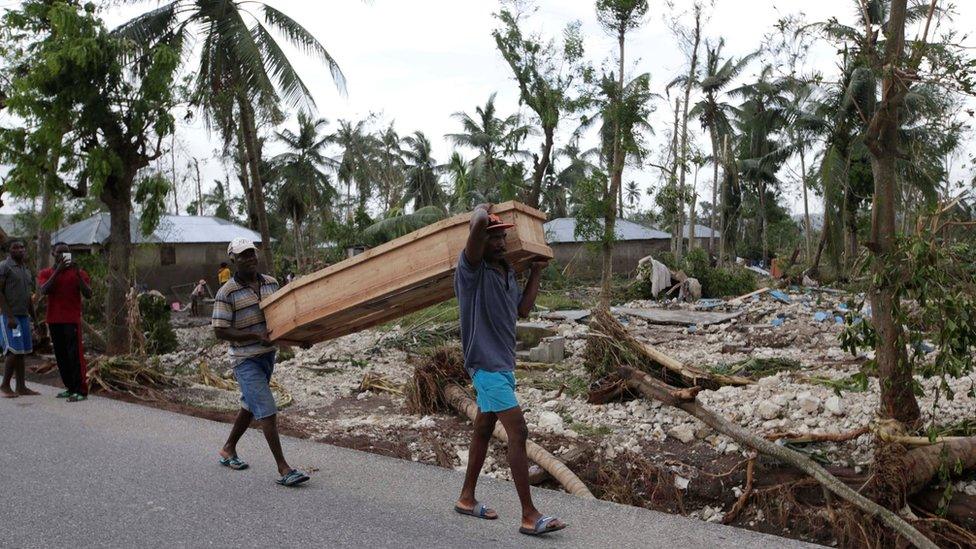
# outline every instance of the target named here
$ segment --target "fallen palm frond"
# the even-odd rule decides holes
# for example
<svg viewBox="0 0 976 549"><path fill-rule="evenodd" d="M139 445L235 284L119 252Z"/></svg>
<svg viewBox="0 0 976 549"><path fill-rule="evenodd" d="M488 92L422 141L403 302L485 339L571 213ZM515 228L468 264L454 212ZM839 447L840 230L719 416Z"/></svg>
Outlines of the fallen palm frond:
<svg viewBox="0 0 976 549"><path fill-rule="evenodd" d="M796 360L782 357L760 358L754 357L729 364L725 364L709 367L710 371L716 374L732 376L747 376L752 379L756 379L772 375L784 371L792 371L799 370L802 366L800 362Z"/></svg>
<svg viewBox="0 0 976 549"><path fill-rule="evenodd" d="M157 389L181 386L179 379L162 371L159 367L158 361L130 356L116 356L114 357L99 357L93 360L88 366L87 377L89 386L92 390L125 393L142 400L157 399L163 397Z"/></svg>
<svg viewBox="0 0 976 549"><path fill-rule="evenodd" d="M228 391L235 391L239 390L239 385L235 380L222 378L213 372L206 361L201 360L198 366L198 374L196 381L202 385ZM275 380L271 380L270 385L272 391L275 395L275 400L278 408L284 408L293 403L293 396L282 386Z"/></svg>
<svg viewBox="0 0 976 549"><path fill-rule="evenodd" d="M413 413L422 414L429 414L451 409L474 421L478 413L478 406L465 392L460 385L467 383L468 375L463 366L463 356L459 347L454 346L435 349L421 363L416 365L412 382L406 389L407 408ZM592 494L583 482L562 462L536 443L527 440L526 449L529 458L544 469L570 493L582 497L593 498ZM499 421L492 435L507 443L508 439L507 434Z"/></svg>
<svg viewBox="0 0 976 549"><path fill-rule="evenodd" d="M714 373L695 367L683 364L654 348L637 340L604 308L597 308L592 312L593 317L584 353L585 364L595 380L615 374L619 366L626 365L655 376L676 387L697 387L713 390L725 385L741 386L751 383L750 378Z"/></svg>
<svg viewBox="0 0 976 549"><path fill-rule="evenodd" d="M359 391L387 392L392 394L403 395L403 389L398 385L392 382L383 375L372 372L366 372L364 375L359 387Z"/></svg>

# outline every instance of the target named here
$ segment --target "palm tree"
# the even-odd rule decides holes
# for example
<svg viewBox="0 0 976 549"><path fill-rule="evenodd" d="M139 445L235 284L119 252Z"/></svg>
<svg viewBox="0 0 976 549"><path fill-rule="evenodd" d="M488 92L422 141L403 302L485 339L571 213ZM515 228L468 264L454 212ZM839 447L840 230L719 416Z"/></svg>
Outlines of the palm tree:
<svg viewBox="0 0 976 549"><path fill-rule="evenodd" d="M430 140L420 131L416 131L412 136L405 137L403 141L405 145L404 155L407 165L405 193L401 203L405 205L412 200L415 211L427 206L436 206L442 208L445 202L445 196L437 175L437 164L432 156Z"/></svg>
<svg viewBox="0 0 976 549"><path fill-rule="evenodd" d="M563 147L557 150L555 157L557 163L565 162L565 167L558 171L546 194L549 211L556 217L566 217L570 212L578 209L580 205L579 184L591 176L599 168L588 160L587 156L593 156L594 150L582 151L579 146L578 136L572 139Z"/></svg>
<svg viewBox="0 0 976 549"><path fill-rule="evenodd" d="M378 133L375 139L375 153L376 158L378 190L382 198L384 214L394 209L401 199L405 180L405 165L403 160L402 141L391 123L387 128Z"/></svg>
<svg viewBox="0 0 976 549"><path fill-rule="evenodd" d="M353 216L352 206L353 202L351 191L353 184L357 188L359 208L364 211L366 203L372 193L372 185L376 172L375 154L377 147L376 139L366 129L366 120L361 120L355 123L347 120L339 120L339 127L329 138L330 142L336 144L342 148L342 153L337 168L337 175L339 182L344 183L346 188L347 219L351 220Z"/></svg>
<svg viewBox="0 0 976 549"><path fill-rule="evenodd" d="M786 109L789 100L782 95L786 85L784 81L771 79L771 66L763 69L758 80L731 91L735 95L743 97L744 101L740 107L736 125L740 133L738 156L742 179L751 185L751 190L756 201L759 221L759 234L762 244L762 257L768 266L769 259L768 228L769 198L770 187L778 184L777 171L792 152L792 144L779 142L779 134L787 122Z"/></svg>
<svg viewBox="0 0 976 549"><path fill-rule="evenodd" d="M625 199L629 207L634 209L636 205L640 198L640 189L635 181L631 181L627 183L625 191Z"/></svg>
<svg viewBox="0 0 976 549"><path fill-rule="evenodd" d="M273 177L278 186L275 193L279 211L291 220L298 264L300 270L305 262L306 253L304 247L303 224L310 212L317 212L326 219L330 218L332 203L338 194L324 170L334 166L334 161L325 155L325 149L329 142L329 137L320 134L328 122L324 119L313 120L305 111L299 111L297 134L288 129L277 132L277 138L289 149L272 159Z"/></svg>
<svg viewBox="0 0 976 549"><path fill-rule="evenodd" d="M483 200L482 196L472 189L473 170L471 165L459 152L454 151L447 164L440 168L449 176L452 189L450 201L451 210L457 212L470 210L476 197Z"/></svg>
<svg viewBox="0 0 976 549"><path fill-rule="evenodd" d="M477 150L479 155L473 162L480 167L477 183L477 190L486 196L493 198L504 178L506 157L523 153L517 149L530 131L530 127L522 123L517 114L502 118L496 115L495 99L497 94L492 93L485 105L476 107L474 117L463 112L456 112L451 116L461 122L462 132L445 136L455 144Z"/></svg>
<svg viewBox="0 0 976 549"><path fill-rule="evenodd" d="M120 26L115 32L140 44L151 45L166 43L176 48L185 59L199 52L192 89L192 102L201 109L208 127L217 128L227 144L236 137L246 153L250 187L254 200L266 263L270 263L270 237L261 171L258 138L258 117L278 118L280 105L315 107L311 94L285 53L272 31L300 50L325 64L338 88L344 91L345 79L337 63L320 42L298 22L277 9L257 0L173 0L141 15ZM197 34L200 40L192 40L191 34Z"/></svg>
<svg viewBox="0 0 976 549"><path fill-rule="evenodd" d="M712 202L713 206L709 224L713 234L716 228L715 209L718 198L719 165L727 161L721 151L723 141L732 133L732 122L737 108L721 100L725 90L734 80L740 76L746 67L759 52L755 52L738 59L732 57L722 60L722 49L724 45L724 39L720 39L714 47L706 40L706 58L694 83L705 96L691 108L689 116L697 116L703 128L708 130L712 149L713 177ZM714 252L713 241L710 236L709 251Z"/></svg>

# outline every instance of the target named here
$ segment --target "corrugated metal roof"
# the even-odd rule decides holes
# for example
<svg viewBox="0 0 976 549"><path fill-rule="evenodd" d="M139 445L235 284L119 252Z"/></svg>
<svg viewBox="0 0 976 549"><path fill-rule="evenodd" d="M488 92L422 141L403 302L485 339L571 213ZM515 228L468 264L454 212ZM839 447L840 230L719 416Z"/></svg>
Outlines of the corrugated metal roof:
<svg viewBox="0 0 976 549"><path fill-rule="evenodd" d="M712 232L711 228L707 226L699 224L694 225L694 229L695 238L708 238ZM684 232L684 238L689 238L689 228L690 227L686 226ZM720 238L721 233L717 228L714 232L716 238Z"/></svg>
<svg viewBox="0 0 976 549"><path fill-rule="evenodd" d="M261 238L259 233L224 219L210 216L189 216L163 215L157 227L149 237L142 237L138 217L133 215L131 219L131 242L138 244L147 243L210 243L229 242L235 238L242 237L259 243ZM52 235L52 242L63 241L70 245L82 245L103 244L108 240L110 229L110 214L103 212L84 220L61 229Z"/></svg>
<svg viewBox="0 0 976 549"><path fill-rule="evenodd" d="M614 228L615 235L617 240L649 240L670 239L670 234L623 219L617 219ZM555 243L578 242L584 241L575 236L576 218L558 218L545 223L544 226L547 242L551 244Z"/></svg>

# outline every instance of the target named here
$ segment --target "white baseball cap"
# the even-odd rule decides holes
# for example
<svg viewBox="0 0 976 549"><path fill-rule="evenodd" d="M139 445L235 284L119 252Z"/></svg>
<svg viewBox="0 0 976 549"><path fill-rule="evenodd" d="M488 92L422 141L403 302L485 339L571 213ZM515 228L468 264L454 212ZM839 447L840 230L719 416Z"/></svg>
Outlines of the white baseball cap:
<svg viewBox="0 0 976 549"><path fill-rule="evenodd" d="M253 242L248 239L239 237L234 239L229 243L227 251L228 255L238 255L249 249L257 249Z"/></svg>

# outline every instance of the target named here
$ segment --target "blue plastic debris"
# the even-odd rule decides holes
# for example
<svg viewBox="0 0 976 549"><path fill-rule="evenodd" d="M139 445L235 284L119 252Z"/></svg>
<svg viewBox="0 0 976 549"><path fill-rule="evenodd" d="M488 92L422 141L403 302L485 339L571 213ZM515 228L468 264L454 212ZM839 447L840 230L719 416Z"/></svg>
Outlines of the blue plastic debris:
<svg viewBox="0 0 976 549"><path fill-rule="evenodd" d="M848 307L846 303L840 303L837 305L837 309L841 311L848 311Z"/></svg>
<svg viewBox="0 0 976 549"><path fill-rule="evenodd" d="M814 318L815 322L821 322L825 321L828 317L828 313L821 311L819 311L814 314Z"/></svg>
<svg viewBox="0 0 976 549"><path fill-rule="evenodd" d="M791 298L785 293L779 290L774 290L769 292L770 296L774 298L774 299L783 303L788 304L792 302Z"/></svg>
<svg viewBox="0 0 976 549"><path fill-rule="evenodd" d="M844 318L841 316L838 315L834 317L835 324L844 324ZM859 321L860 321L860 319L856 319Z"/></svg>
<svg viewBox="0 0 976 549"><path fill-rule="evenodd" d="M771 322L771 326L777 327L781 326L784 324L785 320L784 318L774 318Z"/></svg>
<svg viewBox="0 0 976 549"><path fill-rule="evenodd" d="M696 309L703 310L711 309L716 307L726 302L722 299L712 298L707 298L701 299L696 303Z"/></svg>
<svg viewBox="0 0 976 549"><path fill-rule="evenodd" d="M692 324L687 326L687 333L691 334L697 332L698 328L698 326L694 324Z"/></svg>

